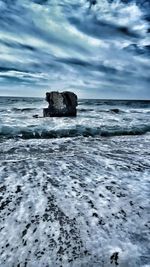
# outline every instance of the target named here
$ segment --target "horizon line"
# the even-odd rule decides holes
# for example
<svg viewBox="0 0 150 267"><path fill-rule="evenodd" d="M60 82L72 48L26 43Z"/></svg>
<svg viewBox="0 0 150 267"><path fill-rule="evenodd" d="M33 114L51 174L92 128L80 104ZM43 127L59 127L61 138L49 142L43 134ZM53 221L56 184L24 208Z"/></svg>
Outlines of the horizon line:
<svg viewBox="0 0 150 267"><path fill-rule="evenodd" d="M150 99L137 99L129 98L131 99L123 98L77 98L80 100L96 100L111 101L113 100L118 101L148 101L149 103ZM45 97L35 96L15 96L9 95L11 96L5 95L7 96L3 95L0 95L0 97L4 97L17 98L36 98L45 99Z"/></svg>

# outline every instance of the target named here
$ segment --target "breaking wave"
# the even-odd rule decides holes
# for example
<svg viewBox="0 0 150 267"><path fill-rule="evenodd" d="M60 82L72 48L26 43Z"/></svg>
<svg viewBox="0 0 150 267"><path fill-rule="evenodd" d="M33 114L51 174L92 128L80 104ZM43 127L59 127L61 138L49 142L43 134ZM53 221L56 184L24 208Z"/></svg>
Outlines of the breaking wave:
<svg viewBox="0 0 150 267"><path fill-rule="evenodd" d="M105 127L88 127L77 125L78 126L68 129L70 128L58 129L56 130L42 129L34 127L22 127L13 126L15 127L7 126L2 126L0 129L0 137L3 138L11 138L32 139L48 139L55 138L74 137L81 137L79 136L88 137L94 137L98 136L105 137L117 136L136 135L141 135L150 132L150 125L146 126L141 126L125 128L121 127L109 127L108 129Z"/></svg>

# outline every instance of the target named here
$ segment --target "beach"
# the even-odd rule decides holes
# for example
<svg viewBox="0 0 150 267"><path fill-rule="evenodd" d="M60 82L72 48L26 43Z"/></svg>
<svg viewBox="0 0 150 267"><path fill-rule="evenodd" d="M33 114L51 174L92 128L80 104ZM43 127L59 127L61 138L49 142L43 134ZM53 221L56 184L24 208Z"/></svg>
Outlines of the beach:
<svg viewBox="0 0 150 267"><path fill-rule="evenodd" d="M149 122L150 108L150 101L85 100L80 98L76 118L32 118L34 114L42 115L42 108L45 104L44 99L36 98L22 98L0 97L0 233L0 267L20 267L24 266L33 267L41 267L62 266L66 267L83 266L96 267L100 266L149 267L149 221L148 214L149 210L150 144L150 126ZM117 257L113 257L114 253L117 253Z"/></svg>

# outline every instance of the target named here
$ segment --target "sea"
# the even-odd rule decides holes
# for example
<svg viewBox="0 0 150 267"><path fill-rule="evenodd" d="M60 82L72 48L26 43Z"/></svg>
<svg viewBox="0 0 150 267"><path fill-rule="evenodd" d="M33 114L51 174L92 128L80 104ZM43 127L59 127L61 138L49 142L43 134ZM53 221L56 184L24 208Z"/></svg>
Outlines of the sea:
<svg viewBox="0 0 150 267"><path fill-rule="evenodd" d="M150 202L150 101L122 100L78 99L77 117L47 118L42 118L42 109L48 106L44 98L19 97L0 97L0 267L109 267L113 266L126 267L150 267L150 222L149 218ZM32 117L38 114L38 118Z"/></svg>
<svg viewBox="0 0 150 267"><path fill-rule="evenodd" d="M0 0L0 267L150 267L150 99L150 51L150 0ZM78 97L77 117L49 118L43 118L43 109L48 106L44 98L46 91L74 91Z"/></svg>

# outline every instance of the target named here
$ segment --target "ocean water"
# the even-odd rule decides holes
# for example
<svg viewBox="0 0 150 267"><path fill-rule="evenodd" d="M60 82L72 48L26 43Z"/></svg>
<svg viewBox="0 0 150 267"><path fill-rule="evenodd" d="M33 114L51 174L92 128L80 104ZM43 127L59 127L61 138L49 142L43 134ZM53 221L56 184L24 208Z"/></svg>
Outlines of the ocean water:
<svg viewBox="0 0 150 267"><path fill-rule="evenodd" d="M61 267L88 267L109 267L113 266L126 267L150 267L150 223L149 219L150 195L149 187L150 169L150 101L139 101L93 100L79 99L78 116L74 118L32 118L36 114L42 117L42 108L48 106L42 98L30 98L0 97L0 267Z"/></svg>

